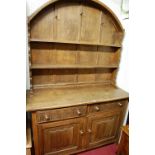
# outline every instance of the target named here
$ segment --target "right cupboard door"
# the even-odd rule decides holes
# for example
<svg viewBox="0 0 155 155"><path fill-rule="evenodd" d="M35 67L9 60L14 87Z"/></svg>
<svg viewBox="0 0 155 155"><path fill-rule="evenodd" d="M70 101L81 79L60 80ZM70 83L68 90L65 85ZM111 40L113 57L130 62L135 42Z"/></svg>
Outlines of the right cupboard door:
<svg viewBox="0 0 155 155"><path fill-rule="evenodd" d="M88 133L87 138L88 142L87 143L89 148L94 148L92 147L100 146L109 142L114 142L114 139L115 141L117 137L117 133L119 129L120 121L120 111L114 111L106 114L104 113L99 113L95 115L89 116L88 119L88 129L87 127Z"/></svg>

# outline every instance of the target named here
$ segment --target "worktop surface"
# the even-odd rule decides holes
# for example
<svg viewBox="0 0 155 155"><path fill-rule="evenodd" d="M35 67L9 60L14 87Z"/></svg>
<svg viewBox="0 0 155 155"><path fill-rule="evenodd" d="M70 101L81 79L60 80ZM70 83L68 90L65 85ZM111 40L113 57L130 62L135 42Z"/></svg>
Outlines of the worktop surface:
<svg viewBox="0 0 155 155"><path fill-rule="evenodd" d="M43 110L48 109L52 109L66 107L81 105L90 104L101 102L114 101L112 100L127 99L128 97L128 93L121 89L117 87L110 85L107 86L101 85L97 86L82 86L70 87L58 88L34 89L32 95L28 90L27 95L27 101L26 110L29 111Z"/></svg>

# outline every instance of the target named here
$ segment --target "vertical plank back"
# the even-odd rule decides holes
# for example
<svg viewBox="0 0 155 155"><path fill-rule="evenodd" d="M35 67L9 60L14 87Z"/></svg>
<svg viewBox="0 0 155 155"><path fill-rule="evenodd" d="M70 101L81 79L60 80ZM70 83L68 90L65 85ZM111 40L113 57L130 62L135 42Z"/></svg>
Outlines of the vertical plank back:
<svg viewBox="0 0 155 155"><path fill-rule="evenodd" d="M122 39L123 37L123 31L117 20L115 18L113 14L103 5L94 0L67 0L69 1L61 0L53 0L53 1L36 13L30 21L30 40L37 40L30 43L31 71L32 84L34 87L51 85L56 85L67 84L76 85L80 83L96 83L100 82L107 83L115 83L115 81L119 64ZM37 68L34 67L37 65Z"/></svg>

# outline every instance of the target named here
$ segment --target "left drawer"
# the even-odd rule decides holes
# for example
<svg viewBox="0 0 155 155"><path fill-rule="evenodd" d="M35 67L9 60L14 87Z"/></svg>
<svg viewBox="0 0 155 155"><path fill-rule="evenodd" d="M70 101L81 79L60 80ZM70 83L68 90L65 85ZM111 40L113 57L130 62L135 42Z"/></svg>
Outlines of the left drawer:
<svg viewBox="0 0 155 155"><path fill-rule="evenodd" d="M37 122L40 123L54 121L62 120L71 118L80 117L86 115L87 106L75 106L77 107L73 107L63 108L50 110L40 111L37 112Z"/></svg>

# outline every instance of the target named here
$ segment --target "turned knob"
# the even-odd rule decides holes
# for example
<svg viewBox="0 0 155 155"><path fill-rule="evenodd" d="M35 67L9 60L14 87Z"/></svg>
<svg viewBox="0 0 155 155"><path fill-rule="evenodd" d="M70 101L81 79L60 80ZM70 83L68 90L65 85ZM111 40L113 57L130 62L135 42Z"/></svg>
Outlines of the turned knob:
<svg viewBox="0 0 155 155"><path fill-rule="evenodd" d="M49 120L50 118L46 113L45 118L45 120Z"/></svg>
<svg viewBox="0 0 155 155"><path fill-rule="evenodd" d="M95 106L95 110L98 111L101 109L97 106Z"/></svg>
<svg viewBox="0 0 155 155"><path fill-rule="evenodd" d="M119 102L118 104L121 108L123 105L123 104Z"/></svg>
<svg viewBox="0 0 155 155"><path fill-rule="evenodd" d="M80 134L83 135L85 133L81 130L80 129Z"/></svg>
<svg viewBox="0 0 155 155"><path fill-rule="evenodd" d="M88 129L88 133L91 133L92 132L91 129Z"/></svg>
<svg viewBox="0 0 155 155"><path fill-rule="evenodd" d="M79 115L81 115L81 112L78 108L77 113Z"/></svg>

